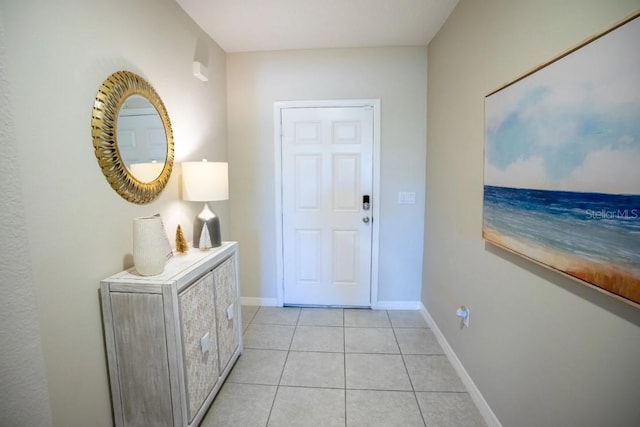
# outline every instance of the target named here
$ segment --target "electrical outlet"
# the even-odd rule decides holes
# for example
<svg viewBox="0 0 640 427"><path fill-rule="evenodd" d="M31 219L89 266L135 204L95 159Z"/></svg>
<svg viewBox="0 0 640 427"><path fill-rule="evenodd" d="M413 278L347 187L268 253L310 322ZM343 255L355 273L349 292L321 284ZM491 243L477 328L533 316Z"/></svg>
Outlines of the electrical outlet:
<svg viewBox="0 0 640 427"><path fill-rule="evenodd" d="M470 310L466 307L463 305L458 309L456 311L456 316L460 318L461 320L461 328L465 327L469 327Z"/></svg>

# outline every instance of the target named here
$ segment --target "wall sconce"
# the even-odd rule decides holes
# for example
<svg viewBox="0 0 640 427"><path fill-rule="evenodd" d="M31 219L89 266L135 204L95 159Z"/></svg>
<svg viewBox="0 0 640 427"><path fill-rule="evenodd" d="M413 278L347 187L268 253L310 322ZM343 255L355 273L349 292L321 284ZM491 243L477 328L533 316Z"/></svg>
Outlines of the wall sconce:
<svg viewBox="0 0 640 427"><path fill-rule="evenodd" d="M206 66L200 62L198 61L194 61L193 64L193 73L195 77L204 82L208 82L208 70Z"/></svg>
<svg viewBox="0 0 640 427"><path fill-rule="evenodd" d="M219 219L209 207L207 202L228 200L228 163L220 162L208 162L204 158L202 162L182 162L182 199L188 201L205 202L202 211L196 216L193 229L193 247L205 250L211 248L221 246L221 235Z"/></svg>

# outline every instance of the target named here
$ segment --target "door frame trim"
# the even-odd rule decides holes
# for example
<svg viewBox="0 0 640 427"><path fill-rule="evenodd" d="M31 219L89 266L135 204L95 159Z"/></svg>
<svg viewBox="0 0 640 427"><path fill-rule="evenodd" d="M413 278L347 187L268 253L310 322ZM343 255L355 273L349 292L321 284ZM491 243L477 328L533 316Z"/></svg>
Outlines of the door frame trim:
<svg viewBox="0 0 640 427"><path fill-rule="evenodd" d="M373 107L373 184L372 229L371 280L370 307L376 309L378 298L378 268L380 209L380 128L380 99L345 99L343 100L320 100L286 101L274 102L274 136L275 218L276 237L275 242L277 306L284 306L284 273L283 250L282 205L282 129L281 122L282 110L289 108L356 107Z"/></svg>

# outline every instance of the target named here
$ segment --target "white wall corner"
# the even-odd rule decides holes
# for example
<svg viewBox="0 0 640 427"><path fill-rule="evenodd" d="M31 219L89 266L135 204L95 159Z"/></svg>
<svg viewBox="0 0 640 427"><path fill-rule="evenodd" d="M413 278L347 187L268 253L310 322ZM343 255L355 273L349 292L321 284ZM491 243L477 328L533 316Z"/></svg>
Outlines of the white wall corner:
<svg viewBox="0 0 640 427"><path fill-rule="evenodd" d="M482 416L489 427L502 427L501 423L486 401L448 342L429 313L424 305L420 302L420 310L425 320L433 332L444 351L448 359L458 374L468 391L472 399L478 408Z"/></svg>

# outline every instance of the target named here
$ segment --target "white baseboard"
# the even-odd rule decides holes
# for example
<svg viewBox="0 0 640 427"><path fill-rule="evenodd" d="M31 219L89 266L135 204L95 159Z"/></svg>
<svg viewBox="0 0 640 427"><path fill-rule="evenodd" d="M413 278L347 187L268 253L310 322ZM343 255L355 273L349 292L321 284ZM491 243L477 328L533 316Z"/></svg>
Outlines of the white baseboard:
<svg viewBox="0 0 640 427"><path fill-rule="evenodd" d="M371 305L371 309L389 310L419 310L423 307L421 301L380 301ZM266 306L275 307L280 306L276 298L248 297L241 297L240 300L242 305L253 306Z"/></svg>
<svg viewBox="0 0 640 427"><path fill-rule="evenodd" d="M372 304L372 309L391 310L420 310L423 304L419 301L379 301L376 303Z"/></svg>
<svg viewBox="0 0 640 427"><path fill-rule="evenodd" d="M485 421L489 427L502 427L500 422L488 404L471 378L444 336L431 316L424 305L420 303L420 310L425 320L433 332L444 351L447 357L462 380L468 391L470 396L478 408Z"/></svg>
<svg viewBox="0 0 640 427"><path fill-rule="evenodd" d="M240 300L242 305L251 306L269 306L273 307L278 306L277 298L272 298L250 297L241 297Z"/></svg>

